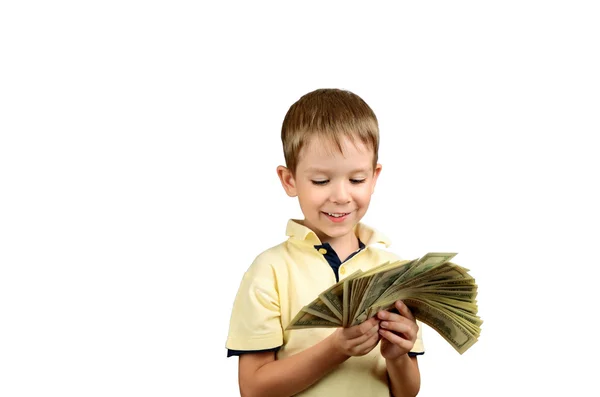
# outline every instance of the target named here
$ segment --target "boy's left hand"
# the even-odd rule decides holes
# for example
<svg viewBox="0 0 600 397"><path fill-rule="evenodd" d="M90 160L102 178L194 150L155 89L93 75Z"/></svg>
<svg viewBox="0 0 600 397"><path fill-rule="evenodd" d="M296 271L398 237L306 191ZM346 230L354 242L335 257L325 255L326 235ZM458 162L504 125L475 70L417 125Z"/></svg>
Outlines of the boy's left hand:
<svg viewBox="0 0 600 397"><path fill-rule="evenodd" d="M380 311L376 316L381 320L379 333L382 336L380 349L382 356L386 359L393 360L409 352L413 347L417 337L418 326L414 317L409 309L402 301L399 300L394 303L400 314L387 311Z"/></svg>

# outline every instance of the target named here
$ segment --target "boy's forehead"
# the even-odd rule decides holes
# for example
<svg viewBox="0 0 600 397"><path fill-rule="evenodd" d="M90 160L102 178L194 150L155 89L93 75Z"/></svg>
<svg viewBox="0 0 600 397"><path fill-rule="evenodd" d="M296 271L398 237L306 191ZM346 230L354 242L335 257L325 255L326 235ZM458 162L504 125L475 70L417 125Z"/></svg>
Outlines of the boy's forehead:
<svg viewBox="0 0 600 397"><path fill-rule="evenodd" d="M315 170L324 170L333 166L341 165L351 163L357 169L371 169L374 154L372 149L357 139L353 140L347 137L343 137L339 138L341 149L334 140L320 137L311 137L301 150L299 158L299 165L303 163L304 168Z"/></svg>

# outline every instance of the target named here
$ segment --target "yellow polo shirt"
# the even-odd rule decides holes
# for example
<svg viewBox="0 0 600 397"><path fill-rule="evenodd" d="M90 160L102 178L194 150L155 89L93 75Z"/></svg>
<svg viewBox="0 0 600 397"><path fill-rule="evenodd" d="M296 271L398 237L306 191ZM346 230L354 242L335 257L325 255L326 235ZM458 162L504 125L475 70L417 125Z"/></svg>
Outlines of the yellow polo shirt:
<svg viewBox="0 0 600 397"><path fill-rule="evenodd" d="M285 331L290 322L303 307L336 282L335 274L322 253L316 250L314 246L323 244L313 231L294 220L289 220L286 232L288 240L259 254L244 275L233 305L229 333L226 344L227 349L241 351L265 350L280 347L275 358L280 359L296 354L321 341L334 332L335 328L298 329ZM376 396L389 397L386 363L377 346L369 354L359 357L351 357L298 396ZM340 265L339 274L340 281L358 269L366 271L385 262L399 260L398 256L377 246L382 243L387 248L391 244L386 237L360 222L354 230L358 238L365 244L365 248ZM422 325L419 321L419 331L412 353L424 353L424 348L421 336Z"/></svg>

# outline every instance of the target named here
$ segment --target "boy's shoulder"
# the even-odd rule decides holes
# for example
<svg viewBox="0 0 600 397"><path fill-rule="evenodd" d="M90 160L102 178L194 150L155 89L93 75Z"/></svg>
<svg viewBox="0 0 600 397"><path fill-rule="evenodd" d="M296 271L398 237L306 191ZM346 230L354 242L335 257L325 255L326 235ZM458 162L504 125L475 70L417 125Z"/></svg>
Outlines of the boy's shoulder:
<svg viewBox="0 0 600 397"><path fill-rule="evenodd" d="M253 261L253 265L256 264L273 264L277 262L282 261L285 257L286 248L286 244L288 244L287 240L268 248L256 255Z"/></svg>
<svg viewBox="0 0 600 397"><path fill-rule="evenodd" d="M405 259L393 251L386 247L375 245L369 246L370 253L373 258L373 262L380 264L387 262L394 262L399 261Z"/></svg>
<svg viewBox="0 0 600 397"><path fill-rule="evenodd" d="M252 266L265 266L265 264L271 264L271 265L282 262L288 259L294 254L290 252L290 244L298 243L311 245L319 243L315 233L301 224L298 219L289 219L286 226L285 233L287 237L277 244L265 249L255 256Z"/></svg>
<svg viewBox="0 0 600 397"><path fill-rule="evenodd" d="M391 240L383 233L376 228L370 226L360 222L356 227L356 234L363 243L368 246L372 252L384 258L389 258L390 261L397 260L401 260L402 258L389 248L392 244Z"/></svg>

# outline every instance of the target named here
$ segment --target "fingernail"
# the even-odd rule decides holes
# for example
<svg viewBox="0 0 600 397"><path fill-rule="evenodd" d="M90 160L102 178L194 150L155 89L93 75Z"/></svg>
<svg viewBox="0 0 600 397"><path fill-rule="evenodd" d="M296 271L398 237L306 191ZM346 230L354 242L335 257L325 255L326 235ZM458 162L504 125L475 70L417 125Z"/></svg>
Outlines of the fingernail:
<svg viewBox="0 0 600 397"><path fill-rule="evenodd" d="M386 314L388 313L381 311L378 314L380 318L384 319L386 318Z"/></svg>
<svg viewBox="0 0 600 397"><path fill-rule="evenodd" d="M386 321L382 322L381 322L380 326L384 328L387 328L388 326L388 322L384 322Z"/></svg>

